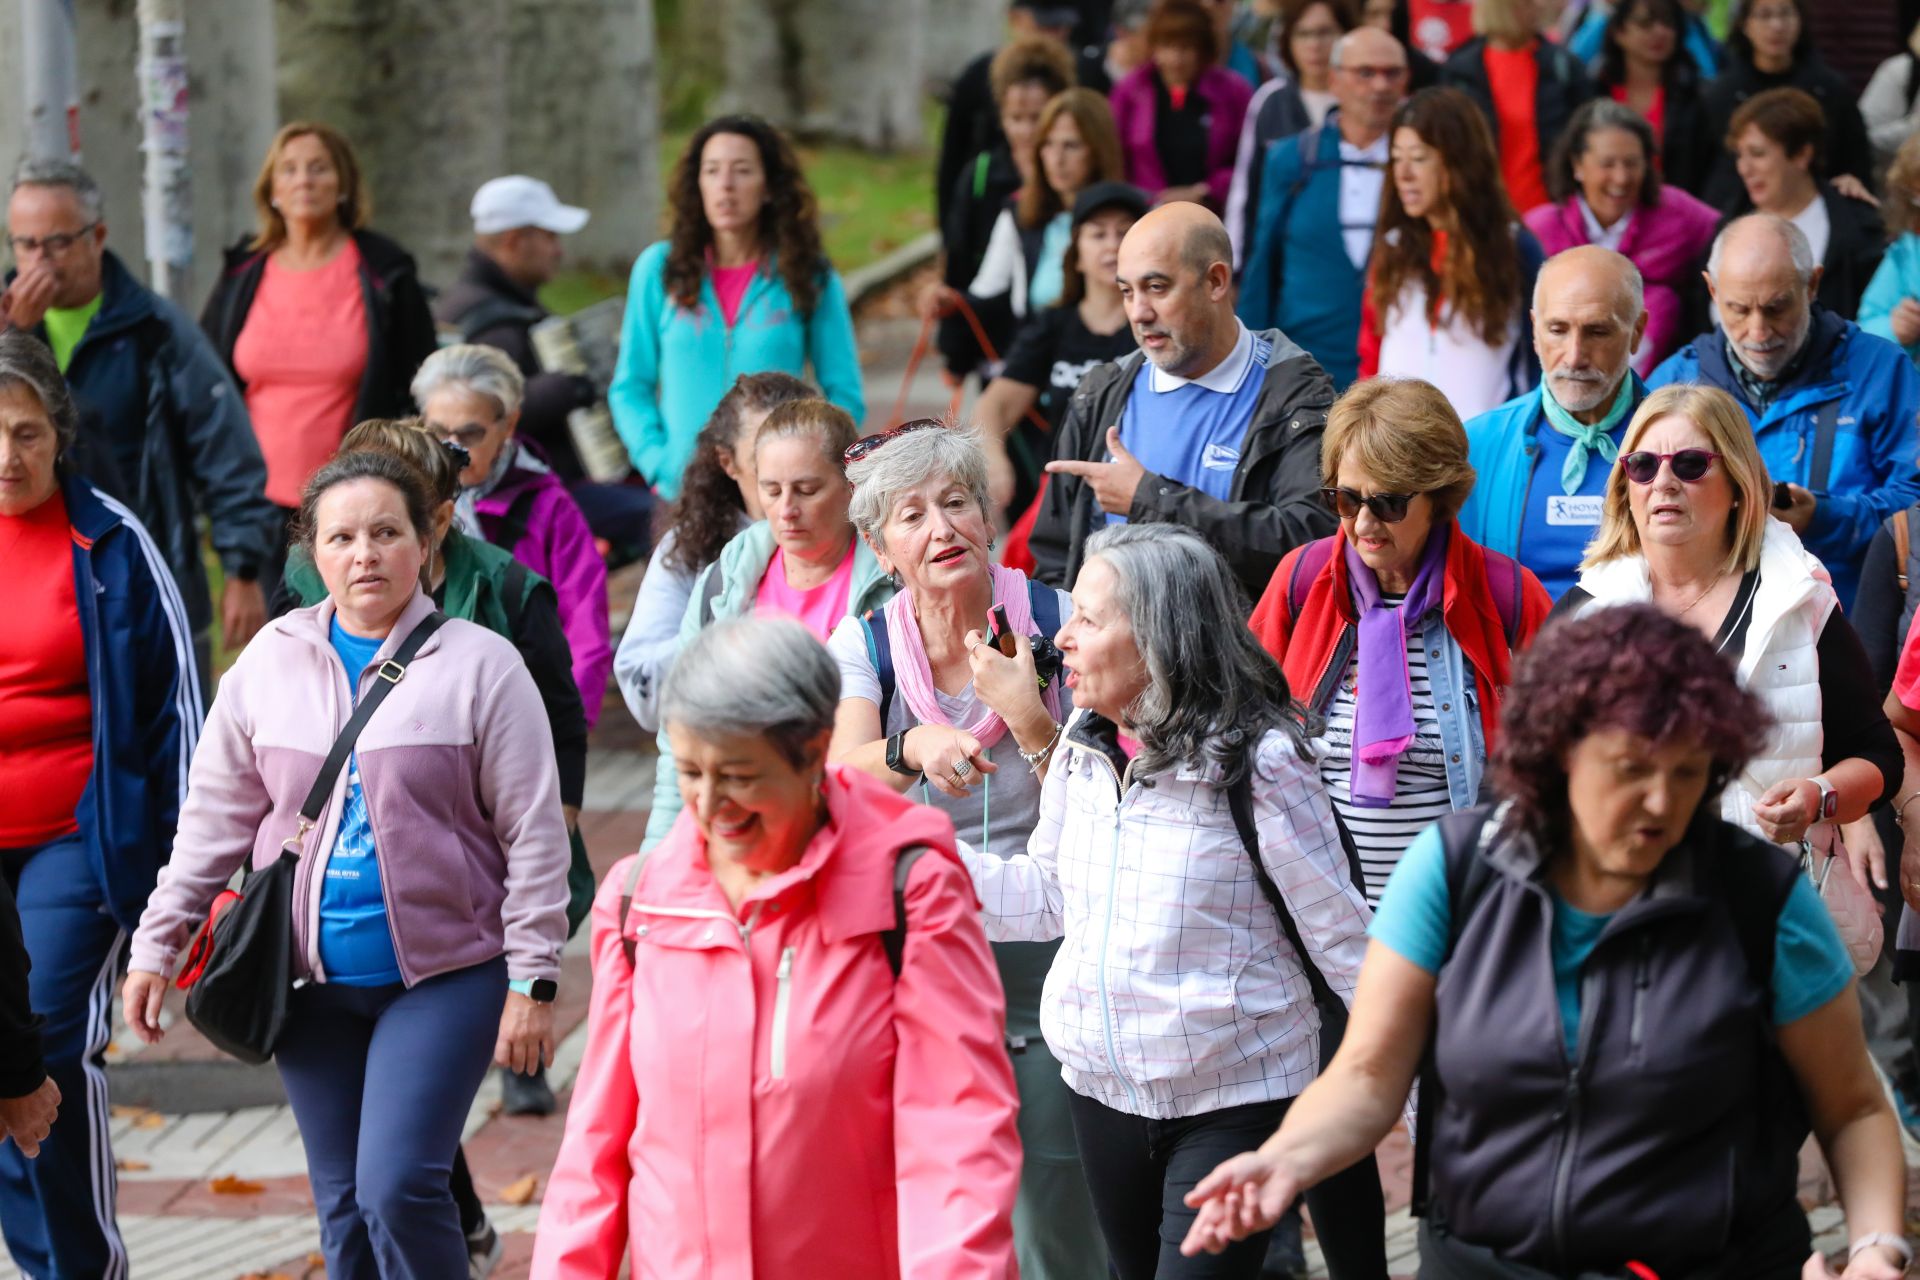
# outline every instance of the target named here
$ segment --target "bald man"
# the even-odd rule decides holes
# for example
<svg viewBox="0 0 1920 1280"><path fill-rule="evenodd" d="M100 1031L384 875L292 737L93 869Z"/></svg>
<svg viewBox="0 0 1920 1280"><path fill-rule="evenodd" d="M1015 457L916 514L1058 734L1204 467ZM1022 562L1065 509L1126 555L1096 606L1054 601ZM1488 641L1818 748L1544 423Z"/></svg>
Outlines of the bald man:
<svg viewBox="0 0 1920 1280"><path fill-rule="evenodd" d="M1030 542L1041 580L1069 589L1081 565L1086 537L1106 524L1127 521L1176 523L1195 529L1226 557L1255 600L1287 550L1333 532L1334 520L1320 500L1320 438L1334 394L1333 382L1313 357L1277 330L1250 332L1233 313L1231 247L1222 221L1201 205L1178 201L1155 209L1133 226L1120 247L1116 276L1139 352L1088 372L1076 390L1055 442L1055 460Z"/></svg>
<svg viewBox="0 0 1920 1280"><path fill-rule="evenodd" d="M1665 360L1646 381L1654 388L1677 382L1697 382L1727 390L1746 412L1772 480L1789 484L1790 504L1775 510L1828 569L1843 607L1851 609L1866 548L1884 519L1920 499L1920 473L1915 469L1916 415L1920 415L1920 375L1901 349L1820 306L1815 300L1822 272L1802 231L1787 219L1755 213L1730 223L1714 241L1705 275L1718 312L1719 326Z"/></svg>
<svg viewBox="0 0 1920 1280"><path fill-rule="evenodd" d="M1469 538L1525 564L1556 599L1577 583L1580 561L1600 522L1602 500L1624 430L1647 390L1630 365L1648 324L1642 277L1632 262L1613 250L1583 245L1555 255L1536 277L1531 314L1533 341L1543 369L1540 386L1465 423L1477 481L1458 517Z"/></svg>

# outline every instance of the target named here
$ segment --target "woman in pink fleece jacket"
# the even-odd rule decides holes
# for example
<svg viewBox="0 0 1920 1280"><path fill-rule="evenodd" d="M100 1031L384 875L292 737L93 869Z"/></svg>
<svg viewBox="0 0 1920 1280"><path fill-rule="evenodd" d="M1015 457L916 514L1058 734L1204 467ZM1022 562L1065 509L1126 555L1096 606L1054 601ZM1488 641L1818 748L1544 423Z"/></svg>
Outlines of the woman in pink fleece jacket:
<svg viewBox="0 0 1920 1280"><path fill-rule="evenodd" d="M743 618L710 626L678 656L661 707L686 805L667 838L639 865L629 858L610 871L595 907L589 1039L544 1203L531 1273L545 1280L613 1280L626 1257L635 1280L895 1280L1010 1280L1016 1273L1010 1220L1021 1168L1014 1082L1004 1043L1003 995L950 821L861 773L825 764L839 689L838 670L822 646L794 621Z"/></svg>
<svg viewBox="0 0 1920 1280"><path fill-rule="evenodd" d="M123 997L128 1024L149 1044L160 1038L160 996L186 938L240 864L270 865L290 838L301 841L292 927L299 984L273 1052L304 1142L329 1275L339 1280L466 1275L469 1256L448 1183L464 1118L491 1059L522 1072L552 1057L551 1002L566 930L568 844L551 741L540 696L512 643L473 623L448 619L426 641L364 727L314 830L306 830L299 812L331 746L392 655L435 607L420 585L433 504L419 473L392 455L364 452L335 458L308 483L299 524L329 599L269 623L222 681L192 766L172 853L137 927Z"/></svg>

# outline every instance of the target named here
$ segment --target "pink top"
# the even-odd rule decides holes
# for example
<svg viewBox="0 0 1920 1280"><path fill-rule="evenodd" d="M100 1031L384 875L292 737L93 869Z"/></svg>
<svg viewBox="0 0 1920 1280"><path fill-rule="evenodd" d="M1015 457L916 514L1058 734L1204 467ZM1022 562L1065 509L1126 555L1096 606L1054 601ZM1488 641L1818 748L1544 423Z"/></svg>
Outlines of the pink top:
<svg viewBox="0 0 1920 1280"><path fill-rule="evenodd" d="M288 270L269 255L256 293L234 348L234 366L244 385L246 405L267 466L266 496L281 507L298 507L306 481L332 456L350 426L367 362L368 342L358 248L350 238L330 261L309 271Z"/></svg>
<svg viewBox="0 0 1920 1280"><path fill-rule="evenodd" d="M734 267L711 267L712 281L724 320L730 328L736 323L741 305L760 264L757 259Z"/></svg>
<svg viewBox="0 0 1920 1280"><path fill-rule="evenodd" d="M790 617L800 622L823 643L847 613L855 548L851 546L832 577L818 586L803 591L789 585L784 562L784 549L777 549L757 589L754 612Z"/></svg>

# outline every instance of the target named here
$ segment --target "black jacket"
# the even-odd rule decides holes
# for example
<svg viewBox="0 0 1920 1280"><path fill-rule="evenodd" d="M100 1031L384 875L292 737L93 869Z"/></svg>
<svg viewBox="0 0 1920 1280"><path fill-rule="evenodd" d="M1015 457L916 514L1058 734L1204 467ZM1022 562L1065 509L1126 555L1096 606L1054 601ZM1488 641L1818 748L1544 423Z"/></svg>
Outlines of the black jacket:
<svg viewBox="0 0 1920 1280"><path fill-rule="evenodd" d="M1783 87L1799 88L1816 99L1825 117L1825 138L1816 157L1816 171L1826 178L1850 173L1871 187L1874 173L1870 142L1853 91L1842 78L1815 55L1797 62L1784 74L1763 73L1729 49L1725 69L1704 89L1703 102L1707 133L1715 145L1714 165L1700 195L1706 202L1726 211L1743 203L1746 194L1725 139L1733 114L1747 99L1763 91Z"/></svg>
<svg viewBox="0 0 1920 1280"><path fill-rule="evenodd" d="M437 348L436 330L414 260L400 245L379 233L363 229L351 233L361 256L360 274L368 331L368 358L352 421L405 416L415 411L409 384L423 360ZM245 241L226 251L226 268L204 308L200 322L235 381L245 387L233 365L233 353L264 271L268 252L250 249Z"/></svg>
<svg viewBox="0 0 1920 1280"><path fill-rule="evenodd" d="M1283 556L1295 547L1333 533L1336 521L1318 496L1322 481L1320 450L1327 412L1336 397L1332 380L1315 359L1276 328L1258 333L1274 347L1226 502L1169 478L1149 473L1137 488L1128 521L1175 523L1194 529L1227 558L1252 599L1258 599ZM1029 541L1038 579L1069 590L1084 560L1086 539L1106 523L1090 487L1078 477L1054 474L1049 481ZM1106 428L1119 423L1145 355L1139 352L1091 371L1079 382L1056 440L1055 459L1106 460Z"/></svg>
<svg viewBox="0 0 1920 1280"><path fill-rule="evenodd" d="M1704 105L1704 85L1692 59L1682 51L1676 55L1665 86L1664 117L1660 142L1661 178L1692 194L1699 195L1724 147L1720 136L1712 132Z"/></svg>
<svg viewBox="0 0 1920 1280"><path fill-rule="evenodd" d="M1577 109L1595 94L1592 82L1580 61L1560 45L1541 38L1534 43L1539 70L1535 98L1535 122L1541 163L1544 167L1559 136ZM1499 124L1484 58L1487 41L1478 35L1458 48L1441 67L1440 84L1464 91L1483 112L1498 148Z"/></svg>

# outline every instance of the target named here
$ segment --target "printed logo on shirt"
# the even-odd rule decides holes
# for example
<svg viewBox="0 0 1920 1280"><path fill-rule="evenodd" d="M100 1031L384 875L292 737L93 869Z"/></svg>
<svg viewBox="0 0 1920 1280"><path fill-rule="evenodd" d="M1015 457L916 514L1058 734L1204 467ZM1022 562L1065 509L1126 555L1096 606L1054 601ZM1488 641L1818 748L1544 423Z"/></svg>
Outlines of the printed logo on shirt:
<svg viewBox="0 0 1920 1280"><path fill-rule="evenodd" d="M1201 464L1204 469L1220 471L1232 471L1237 468L1241 456L1238 450L1221 444L1211 443L1204 448Z"/></svg>
<svg viewBox="0 0 1920 1280"><path fill-rule="evenodd" d="M1596 527L1601 523L1604 495L1577 495L1573 496L1549 495L1546 511L1546 520L1549 526L1573 526Z"/></svg>
<svg viewBox="0 0 1920 1280"><path fill-rule="evenodd" d="M1087 374L1093 369L1107 362L1099 360L1073 361L1055 360L1050 371L1050 386L1069 392L1075 389Z"/></svg>

